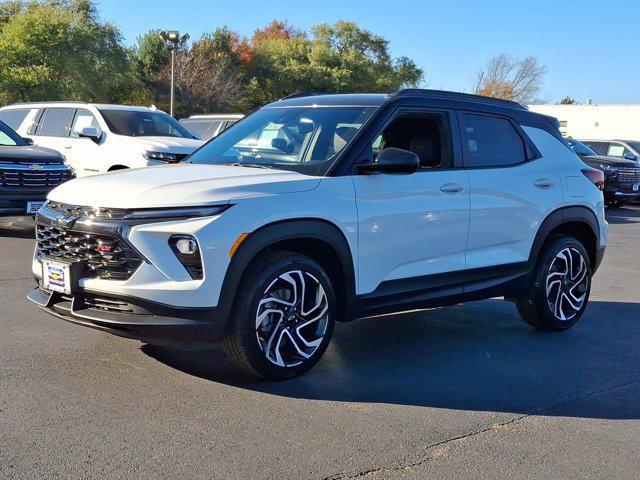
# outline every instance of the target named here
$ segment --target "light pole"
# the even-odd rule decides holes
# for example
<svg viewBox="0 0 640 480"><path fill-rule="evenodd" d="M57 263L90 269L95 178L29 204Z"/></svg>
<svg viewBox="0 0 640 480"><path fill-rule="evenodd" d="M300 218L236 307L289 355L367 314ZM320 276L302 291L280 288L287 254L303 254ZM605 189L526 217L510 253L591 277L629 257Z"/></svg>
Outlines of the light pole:
<svg viewBox="0 0 640 480"><path fill-rule="evenodd" d="M184 33L181 37L179 31L163 31L159 34L165 42L171 46L171 75L170 98L170 115L173 116L174 112L175 81L175 53L179 44L184 43L189 39L189 35Z"/></svg>

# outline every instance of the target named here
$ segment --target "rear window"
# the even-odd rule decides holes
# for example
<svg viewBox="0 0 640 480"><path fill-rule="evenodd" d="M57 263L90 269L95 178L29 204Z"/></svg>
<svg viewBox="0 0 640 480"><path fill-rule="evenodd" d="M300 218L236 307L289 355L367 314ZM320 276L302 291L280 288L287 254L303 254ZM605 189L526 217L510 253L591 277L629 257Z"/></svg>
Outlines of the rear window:
<svg viewBox="0 0 640 480"><path fill-rule="evenodd" d="M462 134L465 166L476 167L496 167L513 165L524 162L526 158L524 142L509 120L502 118L464 113L462 117Z"/></svg>
<svg viewBox="0 0 640 480"><path fill-rule="evenodd" d="M18 130L28 113L30 109L12 109L8 110L0 111L0 120L10 127L14 130Z"/></svg>
<svg viewBox="0 0 640 480"><path fill-rule="evenodd" d="M39 127L37 131L36 135L44 136L67 137L69 134L72 119L75 113L75 109L71 108L48 108L45 111Z"/></svg>

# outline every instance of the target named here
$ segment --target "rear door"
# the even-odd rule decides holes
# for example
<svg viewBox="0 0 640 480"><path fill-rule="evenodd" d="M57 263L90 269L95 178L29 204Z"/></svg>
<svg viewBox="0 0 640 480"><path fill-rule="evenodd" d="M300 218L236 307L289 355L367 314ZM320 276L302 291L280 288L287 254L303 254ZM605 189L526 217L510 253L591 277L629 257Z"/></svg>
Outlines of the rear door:
<svg viewBox="0 0 640 480"><path fill-rule="evenodd" d="M503 276L508 275L524 267L523 262L527 261L537 229L549 212L563 201L563 193L559 178L547 160L541 156L533 143L515 121L507 117L467 112L458 112L465 168L469 172L470 190L470 224L466 260L468 279L472 289L495 278L497 283L504 280Z"/></svg>

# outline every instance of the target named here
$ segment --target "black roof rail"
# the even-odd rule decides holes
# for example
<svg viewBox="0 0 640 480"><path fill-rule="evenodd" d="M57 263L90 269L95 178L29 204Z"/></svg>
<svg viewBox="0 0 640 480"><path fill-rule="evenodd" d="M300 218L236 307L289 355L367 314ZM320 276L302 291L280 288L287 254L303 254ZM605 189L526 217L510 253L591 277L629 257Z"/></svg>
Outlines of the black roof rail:
<svg viewBox="0 0 640 480"><path fill-rule="evenodd" d="M279 101L282 100L297 98L304 97L315 96L322 95L322 93L312 92L296 92L292 94L291 94L279 99Z"/></svg>
<svg viewBox="0 0 640 480"><path fill-rule="evenodd" d="M389 95L389 99L405 97L417 97L440 98L454 99L458 100L475 102L513 108L523 110L527 110L526 107L515 101L499 99L491 97L466 93L439 90L423 89L414 89L409 88L399 90Z"/></svg>

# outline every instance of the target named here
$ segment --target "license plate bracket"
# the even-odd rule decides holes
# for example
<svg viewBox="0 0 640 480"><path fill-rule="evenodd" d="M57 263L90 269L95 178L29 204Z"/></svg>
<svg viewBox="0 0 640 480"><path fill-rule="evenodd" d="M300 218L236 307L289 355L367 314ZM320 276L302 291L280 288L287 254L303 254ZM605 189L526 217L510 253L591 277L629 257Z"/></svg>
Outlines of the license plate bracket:
<svg viewBox="0 0 640 480"><path fill-rule="evenodd" d="M68 294L72 294L76 292L78 288L78 281L83 270L82 264L75 262L71 262L59 259L42 258L42 280L44 288L53 292Z"/></svg>
<svg viewBox="0 0 640 480"><path fill-rule="evenodd" d="M26 205L26 213L30 215L35 215L39 209L43 206L45 202L43 201L28 201Z"/></svg>

